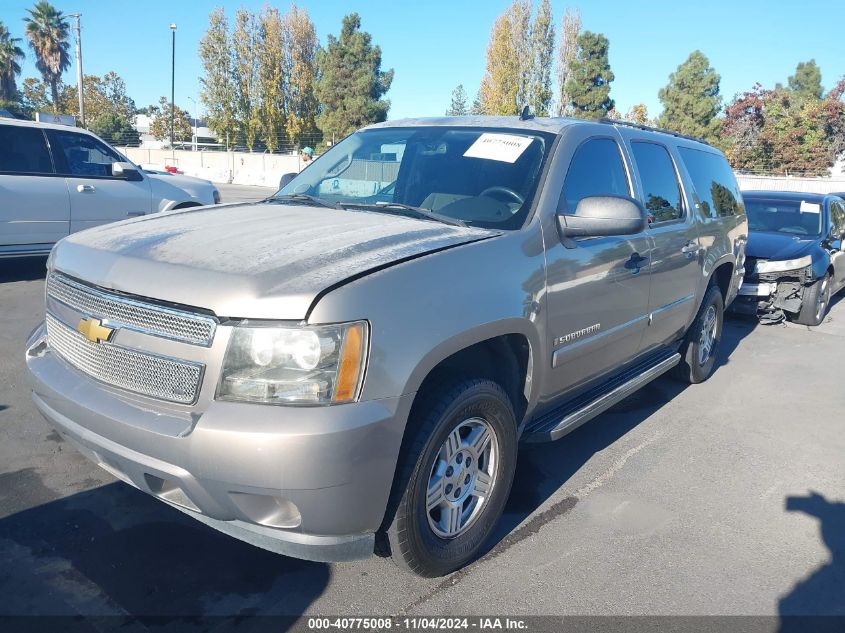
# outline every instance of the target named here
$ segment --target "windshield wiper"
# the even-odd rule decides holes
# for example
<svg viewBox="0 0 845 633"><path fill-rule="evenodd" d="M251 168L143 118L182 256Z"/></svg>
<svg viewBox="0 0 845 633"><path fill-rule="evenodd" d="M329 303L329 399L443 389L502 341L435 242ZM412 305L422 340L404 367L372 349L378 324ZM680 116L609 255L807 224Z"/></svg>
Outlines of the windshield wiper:
<svg viewBox="0 0 845 633"><path fill-rule="evenodd" d="M419 218L433 220L446 224L455 226L466 227L466 223L458 219L436 213L430 209L397 202L378 201L374 203L346 202L339 203L344 207L359 207L372 209L373 208L386 211L395 210L401 211Z"/></svg>
<svg viewBox="0 0 845 633"><path fill-rule="evenodd" d="M296 193L292 194L275 195L269 198L270 201L281 201L306 202L320 206L335 209L340 209L344 208L335 203L307 194Z"/></svg>

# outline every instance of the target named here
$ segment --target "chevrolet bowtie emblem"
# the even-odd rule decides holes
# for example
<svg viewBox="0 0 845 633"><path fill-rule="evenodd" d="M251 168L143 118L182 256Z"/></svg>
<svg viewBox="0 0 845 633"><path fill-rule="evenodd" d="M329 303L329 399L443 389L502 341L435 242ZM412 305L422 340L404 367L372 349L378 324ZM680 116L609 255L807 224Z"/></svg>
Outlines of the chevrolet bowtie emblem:
<svg viewBox="0 0 845 633"><path fill-rule="evenodd" d="M106 342L109 341L115 330L102 325L102 322L98 319L89 317L81 319L77 326L77 330L90 341L94 343Z"/></svg>

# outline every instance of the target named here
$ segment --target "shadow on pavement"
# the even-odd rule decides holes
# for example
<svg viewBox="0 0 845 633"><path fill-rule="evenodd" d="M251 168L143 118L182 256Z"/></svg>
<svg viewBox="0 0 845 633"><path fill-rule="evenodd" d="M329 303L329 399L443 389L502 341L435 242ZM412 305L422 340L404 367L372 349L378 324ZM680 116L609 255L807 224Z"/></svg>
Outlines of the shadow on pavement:
<svg viewBox="0 0 845 633"><path fill-rule="evenodd" d="M791 592L779 600L779 612L782 618L780 631L787 632L808 630L803 628L806 623L799 618L794 619L790 616L845 616L845 503L832 501L817 492L811 492L805 496L790 496L785 498L785 510L792 512L801 512L818 520L821 538L830 553L830 560L794 586ZM837 624L841 627L843 620L839 618L838 622L830 622L831 625Z"/></svg>
<svg viewBox="0 0 845 633"><path fill-rule="evenodd" d="M329 579L328 565L298 560L268 552L219 533L123 483L114 483L43 504L0 519L0 566L6 573L0 574L0 615L111 615L189 617L206 616L299 615L324 591ZM27 497L33 496L33 488L43 488L47 498L55 498L32 469L4 476L17 486L27 486ZM16 494L8 489L9 481L0 482L6 494ZM281 620L275 630L284 630Z"/></svg>
<svg viewBox="0 0 845 633"><path fill-rule="evenodd" d="M579 501L573 497L561 500L556 505L536 516L515 534L514 529L532 514L579 470L594 454L603 450L617 441L683 391L686 385L665 376L648 384L603 414L558 441L544 444L526 445L520 452L512 491L503 516L484 551L495 555L539 529L543 524L570 510ZM744 337L751 333L757 325L756 320L732 319L725 322L719 352L717 372L725 365Z"/></svg>
<svg viewBox="0 0 845 633"><path fill-rule="evenodd" d="M0 283L20 281L26 281L42 279L46 276L46 257L27 257L25 258L20 258L0 259Z"/></svg>

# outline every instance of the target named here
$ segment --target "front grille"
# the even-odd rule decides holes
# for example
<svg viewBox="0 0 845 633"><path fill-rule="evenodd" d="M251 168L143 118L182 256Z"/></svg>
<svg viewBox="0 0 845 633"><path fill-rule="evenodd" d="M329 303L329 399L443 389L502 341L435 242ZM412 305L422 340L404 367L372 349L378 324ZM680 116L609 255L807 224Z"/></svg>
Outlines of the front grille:
<svg viewBox="0 0 845 633"><path fill-rule="evenodd" d="M181 404L190 404L196 401L201 383L204 365L133 350L110 343L92 343L81 334L48 314L46 318L48 345L71 365L88 375L106 384L147 396Z"/></svg>
<svg viewBox="0 0 845 633"><path fill-rule="evenodd" d="M93 288L77 282L57 273L51 273L47 280L47 292L48 296L85 314L106 320L111 325L169 339L196 345L210 346L213 340L217 322L212 317L164 307Z"/></svg>

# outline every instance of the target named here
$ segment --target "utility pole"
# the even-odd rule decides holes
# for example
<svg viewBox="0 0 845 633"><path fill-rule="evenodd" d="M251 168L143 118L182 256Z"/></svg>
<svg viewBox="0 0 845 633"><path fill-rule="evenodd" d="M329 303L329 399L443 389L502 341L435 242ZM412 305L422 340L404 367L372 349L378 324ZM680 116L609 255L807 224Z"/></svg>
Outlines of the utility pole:
<svg viewBox="0 0 845 633"><path fill-rule="evenodd" d="M76 60L77 70L78 96L79 114L81 125L85 127L84 96L82 59L81 36L81 13L68 14L68 17L75 18L76 44Z"/></svg>
<svg viewBox="0 0 845 633"><path fill-rule="evenodd" d="M172 34L172 72L170 114L170 142L171 150L174 151L174 130L175 108L175 39L177 24L171 22L170 27Z"/></svg>
<svg viewBox="0 0 845 633"><path fill-rule="evenodd" d="M198 148L198 139L197 135L198 125L197 115L198 109L197 103L195 99L189 96L186 98L193 103L194 107L193 121L192 130L192 150L197 152Z"/></svg>

